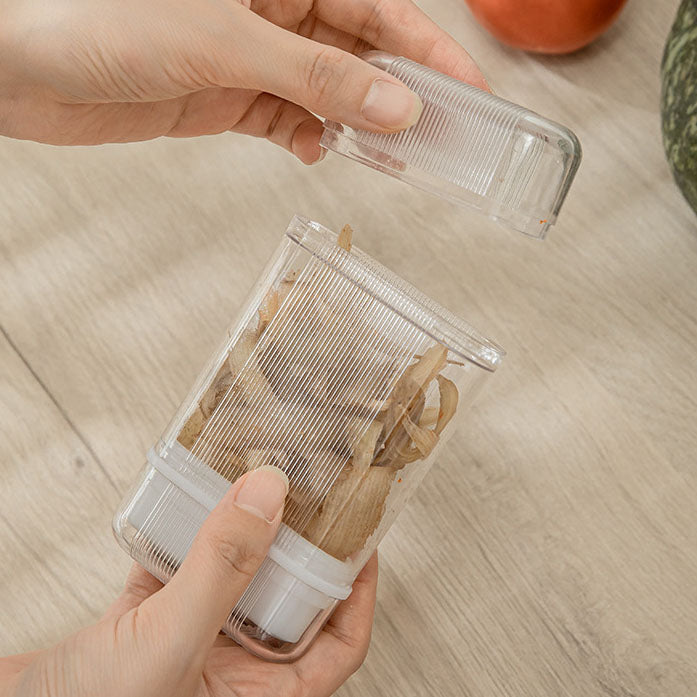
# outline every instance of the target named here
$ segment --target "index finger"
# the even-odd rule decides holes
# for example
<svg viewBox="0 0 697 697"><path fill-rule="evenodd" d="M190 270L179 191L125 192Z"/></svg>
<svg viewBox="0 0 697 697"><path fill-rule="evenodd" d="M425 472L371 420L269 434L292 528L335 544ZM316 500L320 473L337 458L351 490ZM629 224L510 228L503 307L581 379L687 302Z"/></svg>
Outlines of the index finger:
<svg viewBox="0 0 697 697"><path fill-rule="evenodd" d="M410 59L480 88L489 91L489 86L475 62L464 48L434 22L410 0L316 0L313 12L318 18L340 30L356 36L379 49Z"/></svg>
<svg viewBox="0 0 697 697"><path fill-rule="evenodd" d="M378 561L376 552L368 562L354 582L351 595L339 605L327 624L307 653L293 665L297 676L306 689L306 693L311 697L317 697L331 694L354 672L360 667L368 651L374 615L378 574Z"/></svg>

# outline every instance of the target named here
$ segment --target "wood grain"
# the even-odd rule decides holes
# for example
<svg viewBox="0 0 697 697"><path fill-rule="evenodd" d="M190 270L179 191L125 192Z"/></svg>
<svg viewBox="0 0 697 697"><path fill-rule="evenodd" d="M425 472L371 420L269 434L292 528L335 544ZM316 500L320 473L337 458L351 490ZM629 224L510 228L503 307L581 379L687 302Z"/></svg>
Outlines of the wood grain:
<svg viewBox="0 0 697 697"><path fill-rule="evenodd" d="M350 220L359 245L506 347L509 355L425 484L382 545L382 578L373 644L366 664L339 693L346 697L387 694L488 697L693 697L697 683L697 370L697 224L672 181L661 149L658 107L661 49L678 1L632 0L615 27L591 47L571 57L539 58L504 49L477 27L460 0L426 0L423 7L473 52L497 92L573 127L583 143L585 160L559 222L546 243L531 241L335 156L310 169L268 144L229 135L188 141L166 140L123 146L64 149L0 140L0 362L2 447L0 502L0 654L47 645L99 615L117 591L129 562L113 541L108 523L117 502L240 305L293 213L303 213L336 229Z"/></svg>

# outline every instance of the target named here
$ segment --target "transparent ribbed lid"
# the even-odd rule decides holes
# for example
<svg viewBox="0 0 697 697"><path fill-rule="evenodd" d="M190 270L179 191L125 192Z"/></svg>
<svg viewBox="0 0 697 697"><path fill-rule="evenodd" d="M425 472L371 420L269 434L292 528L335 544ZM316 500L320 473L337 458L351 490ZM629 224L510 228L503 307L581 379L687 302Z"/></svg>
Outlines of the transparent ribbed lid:
<svg viewBox="0 0 697 697"><path fill-rule="evenodd" d="M337 276L345 279L394 313L413 325L419 330L461 357L491 372L496 371L506 352L494 342L484 337L467 323L422 293L354 245L349 253L337 247L337 235L315 221L295 215L286 231L286 235L324 264L328 265ZM346 333L351 325L347 321Z"/></svg>
<svg viewBox="0 0 697 697"><path fill-rule="evenodd" d="M327 120L321 142L322 146L441 197L477 210L505 226L541 239L554 223L580 163L581 149L578 139L570 130L520 106L407 59L378 51L371 51L363 55L364 59L399 79L422 98L424 109L417 123L404 131L384 134L355 129Z"/></svg>

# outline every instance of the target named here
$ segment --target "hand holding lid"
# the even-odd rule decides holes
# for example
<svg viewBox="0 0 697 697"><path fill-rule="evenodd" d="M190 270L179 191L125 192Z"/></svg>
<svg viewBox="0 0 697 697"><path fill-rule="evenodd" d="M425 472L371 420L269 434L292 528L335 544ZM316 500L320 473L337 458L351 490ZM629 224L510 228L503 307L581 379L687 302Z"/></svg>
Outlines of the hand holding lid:
<svg viewBox="0 0 697 697"><path fill-rule="evenodd" d="M362 56L366 61L399 79L421 98L424 110L414 126L396 133L377 133L356 129L328 120L321 142L322 146L439 196L476 209L506 226L541 239L556 219L580 162L581 148L577 138L570 130L504 99L409 60L379 51L370 51Z"/></svg>

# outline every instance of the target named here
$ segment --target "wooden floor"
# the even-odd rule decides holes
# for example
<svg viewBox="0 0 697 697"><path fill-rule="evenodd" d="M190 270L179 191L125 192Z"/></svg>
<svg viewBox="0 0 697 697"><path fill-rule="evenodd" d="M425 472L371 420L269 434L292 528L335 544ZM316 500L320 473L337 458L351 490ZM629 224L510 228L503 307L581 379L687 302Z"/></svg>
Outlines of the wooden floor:
<svg viewBox="0 0 697 697"><path fill-rule="evenodd" d="M509 355L425 484L382 545L382 574L372 650L363 669L339 693L345 697L385 695L499 697L695 697L697 683L697 220L673 185L660 145L658 62L678 0L631 0L617 25L594 46L570 58L538 58L503 49L474 24L462 0L429 0L423 4L479 59L496 92L573 127L584 145L584 164L557 226L545 244L526 239L332 154L317 168L305 168L271 145L232 135L188 141L163 140L138 145L62 149L0 139L0 522L0 654L41 647L97 617L117 592L130 562L111 537L110 517L159 434L224 331L295 211L336 228L351 221L358 244L503 345Z"/></svg>

